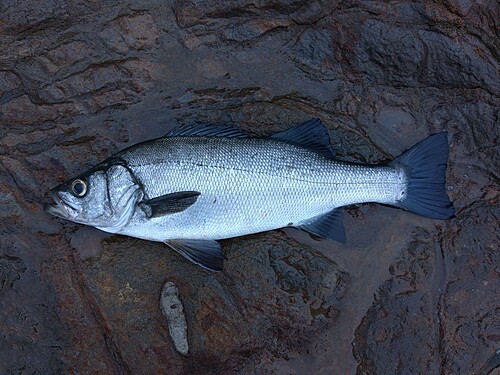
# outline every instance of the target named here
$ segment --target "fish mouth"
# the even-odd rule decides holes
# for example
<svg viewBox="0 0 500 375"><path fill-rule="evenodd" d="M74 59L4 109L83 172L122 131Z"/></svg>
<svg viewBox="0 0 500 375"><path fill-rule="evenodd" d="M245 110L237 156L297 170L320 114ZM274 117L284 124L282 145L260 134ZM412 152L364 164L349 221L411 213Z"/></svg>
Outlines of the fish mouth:
<svg viewBox="0 0 500 375"><path fill-rule="evenodd" d="M77 209L66 202L59 196L57 192L51 191L50 193L51 197L55 204L50 204L46 203L44 206L44 210L48 213L55 216L68 220L74 220L79 212Z"/></svg>

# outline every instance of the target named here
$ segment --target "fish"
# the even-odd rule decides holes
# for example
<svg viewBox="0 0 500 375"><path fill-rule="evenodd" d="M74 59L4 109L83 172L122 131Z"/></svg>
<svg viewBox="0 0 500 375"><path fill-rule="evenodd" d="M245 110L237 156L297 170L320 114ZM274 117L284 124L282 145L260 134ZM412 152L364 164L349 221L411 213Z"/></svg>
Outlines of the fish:
<svg viewBox="0 0 500 375"><path fill-rule="evenodd" d="M191 261L209 270L219 271L223 268L224 256L218 240L236 237L288 227L298 228L307 232L314 238L335 240L346 244L346 237L343 221L343 206L372 202L394 206L428 218L447 220L454 217L454 208L446 192L446 171L449 151L447 132L443 131L429 136L392 161L383 165L358 164L336 160L330 142L329 132L319 119L313 119L268 137L251 137L235 127L216 125L194 125L177 128L163 137L136 144L115 154L84 173L61 184L50 190L52 201L43 207L48 213L73 222L92 226L106 232L148 240L162 242Z"/></svg>

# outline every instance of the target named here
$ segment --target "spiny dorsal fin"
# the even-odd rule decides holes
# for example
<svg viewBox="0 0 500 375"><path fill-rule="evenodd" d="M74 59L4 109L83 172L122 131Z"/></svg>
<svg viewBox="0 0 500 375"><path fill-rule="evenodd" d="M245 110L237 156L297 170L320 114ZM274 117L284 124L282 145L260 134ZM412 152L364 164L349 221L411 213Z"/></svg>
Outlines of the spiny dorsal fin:
<svg viewBox="0 0 500 375"><path fill-rule="evenodd" d="M240 130L234 127L227 126L221 125L211 125L204 123L189 125L174 129L167 134L166 137L185 137L189 136L206 137L214 137L237 138L247 138L248 136Z"/></svg>
<svg viewBox="0 0 500 375"><path fill-rule="evenodd" d="M271 138L296 145L308 148L330 158L334 157L333 151L331 147L329 135L328 131L319 119L313 119L281 132L272 135Z"/></svg>

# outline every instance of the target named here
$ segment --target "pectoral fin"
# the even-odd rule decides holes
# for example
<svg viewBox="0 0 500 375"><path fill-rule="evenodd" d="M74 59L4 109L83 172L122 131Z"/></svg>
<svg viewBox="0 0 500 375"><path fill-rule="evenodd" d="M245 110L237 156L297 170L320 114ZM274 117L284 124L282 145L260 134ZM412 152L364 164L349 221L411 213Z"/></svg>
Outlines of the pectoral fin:
<svg viewBox="0 0 500 375"><path fill-rule="evenodd" d="M199 265L204 268L213 271L221 271L223 267L223 263L224 257L219 243L214 240L166 240L165 244L194 263Z"/></svg>
<svg viewBox="0 0 500 375"><path fill-rule="evenodd" d="M183 211L195 203L198 197L201 193L194 191L182 191L184 192L179 192L168 194L141 202L139 205L148 218L158 217Z"/></svg>
<svg viewBox="0 0 500 375"><path fill-rule="evenodd" d="M332 239L344 244L346 243L346 238L345 229L343 223L343 217L344 211L340 208L332 211L324 215L315 218L298 226L298 228L318 237Z"/></svg>

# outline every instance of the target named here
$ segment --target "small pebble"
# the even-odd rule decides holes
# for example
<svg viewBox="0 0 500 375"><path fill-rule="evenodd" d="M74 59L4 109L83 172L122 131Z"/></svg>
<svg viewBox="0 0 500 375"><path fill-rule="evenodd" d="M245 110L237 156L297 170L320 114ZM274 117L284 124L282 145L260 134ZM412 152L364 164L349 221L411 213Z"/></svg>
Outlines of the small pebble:
<svg viewBox="0 0 500 375"><path fill-rule="evenodd" d="M183 309L183 306L178 294L178 290L173 282L168 281L163 285L160 300L160 308L168 323L169 332L175 347L178 352L183 355L187 355L189 349L187 335L187 324Z"/></svg>

